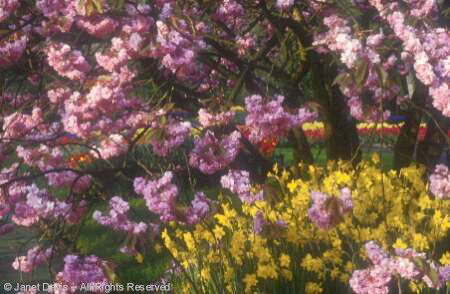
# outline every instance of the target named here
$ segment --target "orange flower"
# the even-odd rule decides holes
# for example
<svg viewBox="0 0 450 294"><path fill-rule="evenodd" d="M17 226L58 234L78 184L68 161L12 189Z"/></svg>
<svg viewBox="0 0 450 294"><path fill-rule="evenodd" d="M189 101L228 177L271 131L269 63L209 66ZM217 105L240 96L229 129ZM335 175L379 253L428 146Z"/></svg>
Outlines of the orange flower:
<svg viewBox="0 0 450 294"><path fill-rule="evenodd" d="M69 166L72 168L76 168L80 166L80 164L88 164L93 162L93 158L91 154L87 153L80 153L82 154L78 154L72 155L69 159Z"/></svg>
<svg viewBox="0 0 450 294"><path fill-rule="evenodd" d="M278 138L276 137L270 137L263 139L263 140L260 144L259 148L262 153L266 155L272 155L275 150L278 143Z"/></svg>

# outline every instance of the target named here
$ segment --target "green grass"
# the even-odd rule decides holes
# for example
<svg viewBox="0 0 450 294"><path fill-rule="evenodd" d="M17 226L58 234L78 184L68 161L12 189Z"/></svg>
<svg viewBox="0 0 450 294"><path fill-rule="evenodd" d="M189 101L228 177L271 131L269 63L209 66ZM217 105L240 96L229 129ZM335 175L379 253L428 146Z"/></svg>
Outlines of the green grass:
<svg viewBox="0 0 450 294"><path fill-rule="evenodd" d="M376 151L373 149L371 150L363 147L362 152L362 160L369 160L374 152L380 153L381 159L383 162L383 170L385 171L389 170L393 168L393 163L394 155L392 151L388 149L382 149L382 151ZM277 161L282 161L284 167L288 167L294 165L294 152L292 148L286 147L280 147L275 150L274 156ZM312 148L312 152L315 164L321 166L325 166L327 161L326 151L321 148Z"/></svg>

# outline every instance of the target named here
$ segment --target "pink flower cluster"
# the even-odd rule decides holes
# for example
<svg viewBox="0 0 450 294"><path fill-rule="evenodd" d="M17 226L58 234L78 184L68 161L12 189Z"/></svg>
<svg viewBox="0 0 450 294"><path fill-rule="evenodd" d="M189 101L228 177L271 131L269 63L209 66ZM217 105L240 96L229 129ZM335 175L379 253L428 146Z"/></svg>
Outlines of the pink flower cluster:
<svg viewBox="0 0 450 294"><path fill-rule="evenodd" d="M45 250L39 247L38 245L27 251L27 256L20 256L16 258L12 264L12 267L16 270L23 272L29 273L33 271L37 267L47 262L50 257L53 249L49 248Z"/></svg>
<svg viewBox="0 0 450 294"><path fill-rule="evenodd" d="M35 100L36 96L30 93L23 93L23 94L8 92L4 92L1 97L2 101L6 107L7 104L8 106L17 109L24 105L24 103L31 102L34 98Z"/></svg>
<svg viewBox="0 0 450 294"><path fill-rule="evenodd" d="M220 125L226 125L231 121L232 121L235 115L234 111L221 112L216 114L212 114L202 107L198 112L198 119L201 125L206 128L208 127Z"/></svg>
<svg viewBox="0 0 450 294"><path fill-rule="evenodd" d="M87 210L87 204L84 200L76 204L55 200L47 191L37 188L35 184L28 186L20 182L13 183L7 188L8 196L7 196L0 192L0 217L2 217L13 210L12 221L19 225L28 227L41 220L52 219L62 217L72 223L77 223ZM6 175L8 171L4 170L1 174Z"/></svg>
<svg viewBox="0 0 450 294"><path fill-rule="evenodd" d="M412 15L418 18L422 19L435 13L439 10L438 9L437 1L433 0L410 0L405 2L409 2L409 4L413 6L413 8L410 13Z"/></svg>
<svg viewBox="0 0 450 294"><path fill-rule="evenodd" d="M48 180L48 184L53 187L71 187L74 192L78 193L87 189L90 185L92 179L90 175L86 175L80 176L76 173L72 171L58 171L58 169L67 168L66 161L61 147L48 148L50 147L42 144L37 148L25 148L20 145L16 147L17 156L23 159L28 165L37 167L42 171L46 172L46 176ZM47 172L53 169L57 171L54 172Z"/></svg>
<svg viewBox="0 0 450 294"><path fill-rule="evenodd" d="M152 18L140 15L133 16L133 18L126 20L119 35L111 39L111 47L102 53L98 52L95 55L97 63L106 70L110 72L120 72L122 67L127 67L127 62L138 57L149 57L150 53L143 50L144 45L149 42L149 33L153 24L153 20ZM113 30L114 23L110 23L108 28Z"/></svg>
<svg viewBox="0 0 450 294"><path fill-rule="evenodd" d="M275 234L280 233L280 229L281 230L287 229L288 225L285 221L279 220L278 221L274 223L269 221L264 218L264 213L260 211L258 211L255 217L253 222L254 224L254 232L257 234Z"/></svg>
<svg viewBox="0 0 450 294"><path fill-rule="evenodd" d="M294 0L277 0L276 5L278 9L283 10L287 10L294 5Z"/></svg>
<svg viewBox="0 0 450 294"><path fill-rule="evenodd" d="M35 184L33 184L28 188L28 192L26 196L26 202L24 203L22 208L28 210L37 217L45 219L62 217L76 222L85 210L84 205L80 205L78 209L74 209L73 205L69 203L55 200L44 190L42 190L35 186Z"/></svg>
<svg viewBox="0 0 450 294"><path fill-rule="evenodd" d="M380 46L386 37L382 31L366 36L365 45L359 39L352 36L352 29L346 20L335 15L332 15L324 18L324 24L330 29L324 33L316 35L314 44L319 52L339 52L342 63L346 66L348 70L355 71L361 70L362 66L367 66L367 76L360 85L352 79L347 79L345 85L341 85L341 92L350 99L347 102L352 116L359 120L374 121L379 121L383 116L385 120L389 115L389 111L381 111L382 101L385 101L384 105L388 104L389 100L397 99L398 104L406 96L400 96L400 87L397 85L386 87L380 81L378 70L379 64L386 71L392 68L397 62L397 57L392 54L384 60L378 52ZM367 94L370 94L370 102L363 103L362 99L363 95L367 98ZM347 71L343 71L339 74L344 75Z"/></svg>
<svg viewBox="0 0 450 294"><path fill-rule="evenodd" d="M386 269L379 265L376 265L369 269L359 270L354 271L351 278L349 282L351 287L356 294L370 294L374 293L381 294L389 294L389 284L392 278L392 277Z"/></svg>
<svg viewBox="0 0 450 294"><path fill-rule="evenodd" d="M355 293L359 294L384 293L389 293L389 284L395 274L403 278L409 280L418 280L422 279L429 287L438 289L442 287L448 282L450 277L449 273L450 267L446 266L438 266L432 261L425 260L426 257L424 253L417 253L411 249L402 250L396 248L396 256L390 256L373 241L369 241L365 246L367 254L373 265L366 269L354 271L349 282L351 287ZM423 260L423 264L427 264L424 268L420 268L415 260ZM431 271L433 270L438 278L436 282L431 279Z"/></svg>
<svg viewBox="0 0 450 294"><path fill-rule="evenodd" d="M117 21L110 17L97 15L81 18L77 22L77 26L83 29L92 35L98 38L103 38L108 36L112 34L118 28L119 24Z"/></svg>
<svg viewBox="0 0 450 294"><path fill-rule="evenodd" d="M187 224L191 225L195 225L201 221L213 212L212 206L217 204L217 202L210 199L202 192L197 192L194 199L191 203L191 205L188 209L186 215L186 220Z"/></svg>
<svg viewBox="0 0 450 294"><path fill-rule="evenodd" d="M173 175L172 171L167 171L160 179L154 180L146 180L140 177L134 179L134 189L136 193L144 197L147 206L150 211L160 216L161 221L166 222L172 221L177 219L175 209L175 205L178 194L178 189L176 185L172 183Z"/></svg>
<svg viewBox="0 0 450 294"><path fill-rule="evenodd" d="M223 188L228 189L233 193L237 195L243 203L251 204L258 200L263 200L263 191L255 193L250 190L252 189L251 185L248 171L240 170L229 170L228 174L221 177L221 184Z"/></svg>
<svg viewBox="0 0 450 294"><path fill-rule="evenodd" d="M91 138L98 138L98 132L105 134L114 134L106 138L103 147L107 149L111 146L124 143L119 134L126 134L129 138L135 133L136 129L145 125L145 116L141 115L143 108L142 103L134 96L129 93L130 89L125 86L132 77L125 67L125 71L118 74L114 73L109 76L100 76L95 82L86 96L79 92L74 92L69 99L65 100L64 107L62 111L62 122L66 131L84 139Z"/></svg>
<svg viewBox="0 0 450 294"><path fill-rule="evenodd" d="M37 9L41 12L44 17L39 27L35 28L38 32L45 36L52 34L50 33L65 32L69 32L77 16L82 15L83 12L81 8L81 1L77 0L37 0L36 5ZM106 2L102 0L104 8L105 6Z"/></svg>
<svg viewBox="0 0 450 294"><path fill-rule="evenodd" d="M153 148L154 153L160 156L166 156L174 149L180 146L189 136L192 128L191 123L187 121L181 122L169 117L168 122L162 124L160 120L154 120L152 123L152 128L157 130L156 135L152 138L150 142Z"/></svg>
<svg viewBox="0 0 450 294"><path fill-rule="evenodd" d="M9 15L17 9L20 5L20 1L18 0L3 0L1 4L0 5L0 23L9 17Z"/></svg>
<svg viewBox="0 0 450 294"><path fill-rule="evenodd" d="M429 179L430 181L430 190L433 195L438 198L443 199L449 199L450 197L450 172L447 166L440 164L436 166L434 171L431 175Z"/></svg>
<svg viewBox="0 0 450 294"><path fill-rule="evenodd" d="M424 85L429 86L429 92L433 100L433 106L445 115L450 117L450 92L449 87L450 79L449 62L450 48L448 45L450 41L450 35L449 31L442 28L428 28L420 30L406 24L405 17L395 2L387 5L377 0L368 1L377 8L382 18L386 20L398 38L402 41L403 45L402 59L407 63L413 63L413 67L417 77ZM422 8L426 12L435 9L430 0L426 3L421 3L424 1L416 1L410 4L414 5L411 14L423 14Z"/></svg>
<svg viewBox="0 0 450 294"><path fill-rule="evenodd" d="M342 221L342 217L346 214L350 213L353 208L352 198L350 189L345 188L341 190L341 195L338 197L333 197L321 192L312 192L311 195L313 202L312 206L308 212L309 217L319 228L326 229L331 229Z"/></svg>
<svg viewBox="0 0 450 294"><path fill-rule="evenodd" d="M69 88L62 86L58 87L55 87L47 91L47 95L49 99L50 102L57 105L64 103L65 100L69 99L72 93L72 92Z"/></svg>
<svg viewBox="0 0 450 294"><path fill-rule="evenodd" d="M134 189L136 193L143 196L150 211L161 216L160 217L161 221L166 222L177 220L178 221L193 225L199 222L209 215L210 215L213 210L213 206L217 204L216 201L211 200L202 192L197 192L194 199L189 207L184 207L180 204L176 203L178 195L178 189L175 184L172 183L173 173L167 170L160 179L154 180L146 180L142 178L136 178L134 181Z"/></svg>
<svg viewBox="0 0 450 294"><path fill-rule="evenodd" d="M191 26L183 19L179 19L177 29L170 27L160 20L156 22L157 30L156 42L153 49L153 54L161 60L162 65L172 73L176 75L178 79L185 81L194 82L200 81L208 75L203 64L197 61L197 52L201 49L207 48L201 37L205 32L206 25L202 22L195 24L196 33L192 35Z"/></svg>
<svg viewBox="0 0 450 294"><path fill-rule="evenodd" d="M31 138L40 124L44 122L43 114L41 108L35 107L30 115L21 113L19 112L15 112L8 116L3 118L3 131L2 138L3 140L12 139L19 139Z"/></svg>
<svg viewBox="0 0 450 294"><path fill-rule="evenodd" d="M34 213L29 213L30 209L26 209L23 214L19 206L24 205L24 200L26 193L27 195L28 187L23 182L17 181L8 186L7 185L4 189L0 189L0 218L2 218L12 211L16 212L12 217L12 221L18 225L29 226L38 221L38 217ZM18 163L16 163L7 168L3 169L0 173L0 184L4 184L13 179L18 171Z"/></svg>
<svg viewBox="0 0 450 294"><path fill-rule="evenodd" d="M57 274L55 283L61 285L69 285L69 291L64 293L79 293L78 289L83 285L87 285L91 283L96 286L95 289L91 289L96 293L102 293L110 281L105 271L106 266L106 262L94 255L83 257L72 255L66 255L64 259L64 266L63 270ZM55 289L61 288L55 285Z"/></svg>
<svg viewBox="0 0 450 294"><path fill-rule="evenodd" d="M203 137L195 141L195 146L189 156L189 164L194 167L198 168L202 172L206 174L212 174L224 168L234 160L239 152L241 135L237 130L219 140L209 129Z"/></svg>
<svg viewBox="0 0 450 294"><path fill-rule="evenodd" d="M96 151L92 150L91 153L93 156L98 157L99 154L102 159L108 159L126 152L128 149L128 143L126 139L122 136L118 134L112 134L106 138L101 141L100 146L98 146Z"/></svg>
<svg viewBox="0 0 450 294"><path fill-rule="evenodd" d="M244 56L246 54L250 53L257 46L257 42L252 34L248 33L243 36L237 36L236 39L236 44L238 48L238 53L240 56Z"/></svg>
<svg viewBox="0 0 450 294"><path fill-rule="evenodd" d="M242 27L246 22L245 14L245 10L243 6L237 1L233 0L223 0L221 4L218 8L214 16L218 20L224 23L229 27L235 31Z"/></svg>
<svg viewBox="0 0 450 294"><path fill-rule="evenodd" d="M266 138L276 136L283 137L291 129L299 126L305 122L313 120L317 118L317 114L312 112L305 108L299 108L297 114L293 114L286 112L282 105L284 98L283 96L277 96L275 100L265 103L260 95L254 95L245 98L246 109L248 112L245 124L250 129L249 140L256 145Z"/></svg>
<svg viewBox="0 0 450 294"><path fill-rule="evenodd" d="M130 207L128 203L118 196L111 197L110 204L111 209L109 212L109 216L105 216L98 210L94 211L92 218L99 223L105 226L110 227L116 230L128 232L132 234L137 235L144 234L147 230L147 225L142 222L137 223L129 220L127 214Z"/></svg>
<svg viewBox="0 0 450 294"><path fill-rule="evenodd" d="M348 68L352 68L355 64L357 60L361 58L363 54L363 47L361 43L357 38L353 38L351 34L351 29L348 24L347 21L335 15L332 15L324 18L324 24L330 29L325 33L317 36L313 44L315 46L326 46L329 50L339 52L341 55L340 59Z"/></svg>
<svg viewBox="0 0 450 294"><path fill-rule="evenodd" d="M5 68L10 66L16 63L21 57L27 45L28 39L26 35L22 35L18 33L14 33L9 39L3 40L0 41L0 68Z"/></svg>
<svg viewBox="0 0 450 294"><path fill-rule="evenodd" d="M91 67L87 62L79 50L72 50L70 46L66 44L62 43L54 43L49 46L47 50L47 58L49 65L53 67L58 74L71 80L84 80L86 76L86 73L90 71Z"/></svg>

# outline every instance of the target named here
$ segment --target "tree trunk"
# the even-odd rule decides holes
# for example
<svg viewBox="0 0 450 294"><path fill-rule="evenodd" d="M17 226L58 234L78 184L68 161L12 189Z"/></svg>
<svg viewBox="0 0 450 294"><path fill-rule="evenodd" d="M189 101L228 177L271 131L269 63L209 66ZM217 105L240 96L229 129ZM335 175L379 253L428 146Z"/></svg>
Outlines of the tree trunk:
<svg viewBox="0 0 450 294"><path fill-rule="evenodd" d="M432 113L434 119L429 121L427 125L427 131L424 140L418 145L417 161L427 166L428 169L432 169L435 164L437 164L444 149L446 145L449 146L448 137L446 133L450 124L449 123L450 120L442 115L442 114L435 110Z"/></svg>
<svg viewBox="0 0 450 294"><path fill-rule="evenodd" d="M358 148L359 143L359 139L355 120L351 119L346 99L337 86L330 86L337 74L336 70L325 66L318 62L312 65L312 78L313 90L316 101L321 105L323 114L326 138L327 160L339 160L337 159L350 160L356 165L361 159L361 152ZM313 59L318 61L318 57L315 52L316 58Z"/></svg>
<svg viewBox="0 0 450 294"><path fill-rule="evenodd" d="M406 114L406 120L404 125L401 129L396 144L394 148L394 168L398 170L411 164L414 155L414 151L417 143L421 119L421 111L415 107L411 106ZM416 80L416 89L412 97L412 102L418 107L423 107L425 99L427 95L427 91L425 86Z"/></svg>

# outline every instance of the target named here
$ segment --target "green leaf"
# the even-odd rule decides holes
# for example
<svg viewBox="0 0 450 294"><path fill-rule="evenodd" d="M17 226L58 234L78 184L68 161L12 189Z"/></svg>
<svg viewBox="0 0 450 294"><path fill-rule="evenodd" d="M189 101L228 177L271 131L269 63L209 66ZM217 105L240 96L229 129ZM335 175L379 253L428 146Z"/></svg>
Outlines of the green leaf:
<svg viewBox="0 0 450 294"><path fill-rule="evenodd" d="M148 144L150 140L154 138L158 129L154 128L146 131L140 138L137 143L141 145Z"/></svg>
<svg viewBox="0 0 450 294"><path fill-rule="evenodd" d="M283 198L283 192L281 188L279 183L274 179L273 178L269 178L266 183L263 187L264 198L268 200L271 203L279 203Z"/></svg>
<svg viewBox="0 0 450 294"><path fill-rule="evenodd" d="M126 0L116 0L115 4L115 8L118 9L122 9L124 5L125 1Z"/></svg>
<svg viewBox="0 0 450 294"><path fill-rule="evenodd" d="M413 75L411 71L407 76L406 78L407 84L408 94L411 99L414 93L416 88L414 75Z"/></svg>
<svg viewBox="0 0 450 294"><path fill-rule="evenodd" d="M333 82L332 85L333 86L337 84L343 87L345 87L351 83L351 78L349 74L347 73L342 73L338 75Z"/></svg>
<svg viewBox="0 0 450 294"><path fill-rule="evenodd" d="M433 284L433 285L438 286L440 283L439 277L439 273L434 269L430 267L427 274L431 280Z"/></svg>
<svg viewBox="0 0 450 294"><path fill-rule="evenodd" d="M175 104L173 103L166 103L168 104L164 105L164 110L168 112L168 111L172 110L175 106Z"/></svg>
<svg viewBox="0 0 450 294"><path fill-rule="evenodd" d="M92 0L92 1L94 4L97 12L101 14L103 13L103 0Z"/></svg>
<svg viewBox="0 0 450 294"><path fill-rule="evenodd" d="M117 276L115 272L114 271L113 267L108 264L104 264L106 265L103 265L103 268L110 281L114 282L117 281Z"/></svg>
<svg viewBox="0 0 450 294"><path fill-rule="evenodd" d="M387 83L388 79L388 74L384 69L382 66L378 65L375 67L381 84L383 88L386 88Z"/></svg>
<svg viewBox="0 0 450 294"><path fill-rule="evenodd" d="M420 269L418 270L425 271L426 271L427 265L423 259L416 257L414 258L413 259L413 263Z"/></svg>
<svg viewBox="0 0 450 294"><path fill-rule="evenodd" d="M368 64L366 60L360 60L357 64L357 66L355 74L355 80L357 84L360 88L362 88L368 77L369 72L368 68Z"/></svg>
<svg viewBox="0 0 450 294"><path fill-rule="evenodd" d="M443 15L447 17L450 16L450 8L448 8L446 9L441 12Z"/></svg>
<svg viewBox="0 0 450 294"><path fill-rule="evenodd" d="M166 115L163 115L162 117L161 115L160 122L162 125L166 125L168 123L168 119Z"/></svg>

